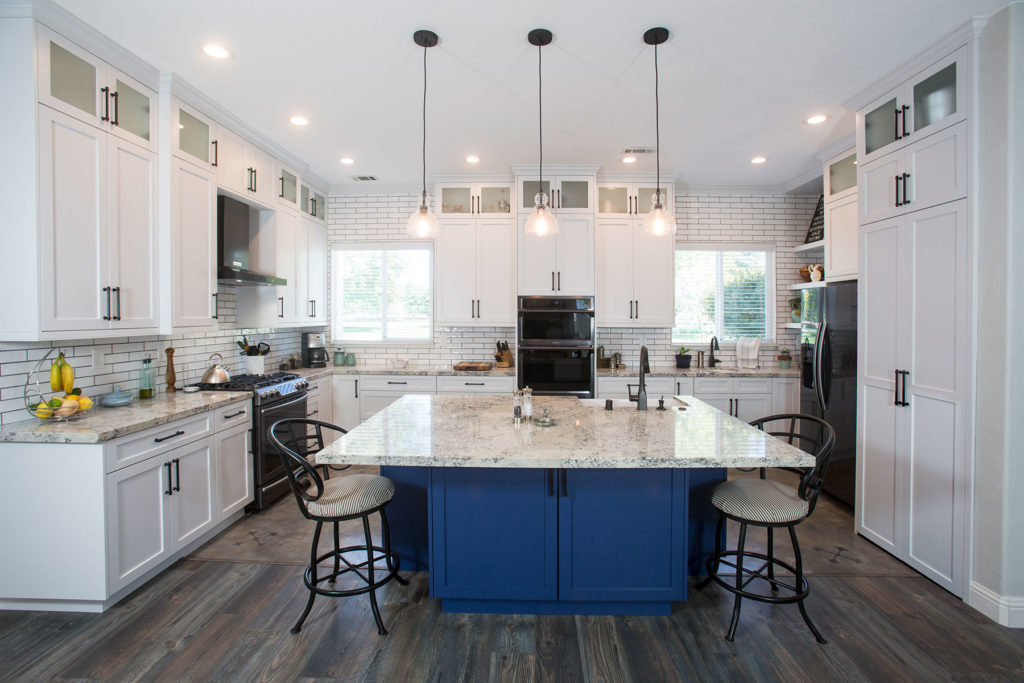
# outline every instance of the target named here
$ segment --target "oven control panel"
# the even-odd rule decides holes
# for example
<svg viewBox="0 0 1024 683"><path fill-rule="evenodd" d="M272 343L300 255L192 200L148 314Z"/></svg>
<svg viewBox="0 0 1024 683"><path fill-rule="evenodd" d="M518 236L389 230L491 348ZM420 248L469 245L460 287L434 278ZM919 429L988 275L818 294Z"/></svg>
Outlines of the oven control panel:
<svg viewBox="0 0 1024 683"><path fill-rule="evenodd" d="M297 379L284 380L265 387L258 387L254 389L257 402L264 403L299 392L304 391L308 388L309 384L307 380L303 378L295 378Z"/></svg>

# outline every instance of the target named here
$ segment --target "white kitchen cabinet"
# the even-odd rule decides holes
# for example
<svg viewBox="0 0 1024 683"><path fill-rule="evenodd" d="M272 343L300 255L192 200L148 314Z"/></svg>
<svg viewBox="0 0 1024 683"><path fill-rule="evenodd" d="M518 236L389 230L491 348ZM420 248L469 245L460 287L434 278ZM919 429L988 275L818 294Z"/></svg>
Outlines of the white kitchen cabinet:
<svg viewBox="0 0 1024 683"><path fill-rule="evenodd" d="M333 398L333 423L347 431L353 429L360 424L361 420L359 393L359 377L352 375L334 375L331 379Z"/></svg>
<svg viewBox="0 0 1024 683"><path fill-rule="evenodd" d="M596 207L598 219L605 218L615 218L644 217L652 210L654 196L658 193L653 182L602 182L597 184L597 202ZM674 212L674 183L661 183L662 205L670 212Z"/></svg>
<svg viewBox="0 0 1024 683"><path fill-rule="evenodd" d="M859 165L858 176L859 221L861 225L963 198L967 195L967 124L964 122L932 134L889 154L879 157L868 163Z"/></svg>
<svg viewBox="0 0 1024 683"><path fill-rule="evenodd" d="M155 92L44 26L39 24L37 30L38 101L79 120L152 151L156 150L156 121Z"/></svg>
<svg viewBox="0 0 1024 683"><path fill-rule="evenodd" d="M328 282L327 275L328 239L326 226L311 221L303 220L301 222L305 230L306 242L305 264L306 296L309 300L311 309L308 322L322 325L327 323L327 296Z"/></svg>
<svg viewBox="0 0 1024 683"><path fill-rule="evenodd" d="M250 443L251 431L247 423L216 434L216 469L215 480L217 485L216 494L215 519L220 521L244 509L254 498L254 488L252 455Z"/></svg>
<svg viewBox="0 0 1024 683"><path fill-rule="evenodd" d="M307 400L307 418L317 420L333 424L338 424L334 421L333 396L333 385L330 375L309 381ZM322 430L325 444L333 442L338 434L331 430ZM310 435L314 434L316 430L311 428Z"/></svg>
<svg viewBox="0 0 1024 683"><path fill-rule="evenodd" d="M525 223L529 214L520 214L518 220L517 238L518 246L518 295L593 295L595 283L594 254L594 220L592 216L570 214L558 216L560 229L557 235L539 236L525 233Z"/></svg>
<svg viewBox="0 0 1024 683"><path fill-rule="evenodd" d="M435 289L437 301L436 321L443 324L467 326L481 325L494 326L511 326L515 324L515 223L509 218L482 218L473 220L443 220L435 245Z"/></svg>
<svg viewBox="0 0 1024 683"><path fill-rule="evenodd" d="M171 152L173 156L193 163L213 172L219 165L219 142L216 138L214 121L209 117L176 98L171 99Z"/></svg>
<svg viewBox="0 0 1024 683"><path fill-rule="evenodd" d="M694 396L733 416L746 422L772 414L773 398L773 378L717 378L699 377L694 379Z"/></svg>
<svg viewBox="0 0 1024 683"><path fill-rule="evenodd" d="M589 175L558 175L550 177L545 175L543 181L539 182L537 176L517 176L517 195L519 199L519 213L528 213L534 209L536 193L543 191L548 197L548 205L556 214L571 214L575 213L593 216L595 201L594 192L595 184L594 177Z"/></svg>
<svg viewBox="0 0 1024 683"><path fill-rule="evenodd" d="M968 333L971 319L969 299L969 236L966 200L962 199L861 227L861 284L858 291L858 432L856 530L956 595L964 592L963 558L968 450L970 361Z"/></svg>
<svg viewBox="0 0 1024 683"><path fill-rule="evenodd" d="M174 328L196 331L217 329L217 295L216 262L217 257L216 182L212 173L196 165L173 157L170 164L171 174L171 269L170 288L172 292L172 324Z"/></svg>
<svg viewBox="0 0 1024 683"><path fill-rule="evenodd" d="M50 108L39 106L39 214L41 311L41 331L154 330L158 324L156 285L158 273L156 227L157 171L155 153ZM66 277L72 274L74 285Z"/></svg>
<svg viewBox="0 0 1024 683"><path fill-rule="evenodd" d="M826 281L837 281L857 278L858 255L857 166L855 149L850 148L826 161L824 169L824 265Z"/></svg>
<svg viewBox="0 0 1024 683"><path fill-rule="evenodd" d="M780 377L773 380L773 389L772 414L796 414L800 413L800 380L797 378L784 378Z"/></svg>
<svg viewBox="0 0 1024 683"><path fill-rule="evenodd" d="M437 389L437 378L433 376L395 375L360 376L359 396L360 404L360 420L368 419L378 412L406 394L435 394Z"/></svg>
<svg viewBox="0 0 1024 683"><path fill-rule="evenodd" d="M515 387L515 378L511 376L438 376L437 381L437 394L444 394L504 395L511 395Z"/></svg>
<svg viewBox="0 0 1024 683"><path fill-rule="evenodd" d="M300 187L300 210L305 214L324 222L326 213L326 198L322 192L303 183Z"/></svg>
<svg viewBox="0 0 1024 683"><path fill-rule="evenodd" d="M866 164L924 136L966 119L968 86L967 73L967 48L961 47L934 63L903 83L876 99L857 113L858 158L861 164Z"/></svg>
<svg viewBox="0 0 1024 683"><path fill-rule="evenodd" d="M649 234L643 230L642 220L631 218L601 218L596 221L596 314L598 327L671 327L674 321L674 243L670 237Z"/></svg>
<svg viewBox="0 0 1024 683"><path fill-rule="evenodd" d="M514 207L511 183L479 182L445 182L435 184L435 212L439 218L464 218L475 216L497 218L511 218Z"/></svg>
<svg viewBox="0 0 1024 683"><path fill-rule="evenodd" d="M172 493L169 497L172 551L182 549L211 529L216 523L214 499L215 490L214 467L216 443L213 438L207 438L198 442L180 447L169 452L166 457L173 477Z"/></svg>
<svg viewBox="0 0 1024 683"><path fill-rule="evenodd" d="M275 165L275 172L274 177L277 184L274 191L278 204L288 209L297 210L300 208L299 192L299 177L297 173L291 169L277 162Z"/></svg>

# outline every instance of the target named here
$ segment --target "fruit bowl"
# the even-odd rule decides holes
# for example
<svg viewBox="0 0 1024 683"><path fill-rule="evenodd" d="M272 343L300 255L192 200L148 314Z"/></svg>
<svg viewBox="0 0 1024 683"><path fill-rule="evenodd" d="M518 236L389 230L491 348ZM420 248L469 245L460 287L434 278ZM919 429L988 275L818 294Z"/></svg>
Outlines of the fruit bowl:
<svg viewBox="0 0 1024 683"><path fill-rule="evenodd" d="M44 421L70 421L79 418L94 407L92 399L83 395L81 389L74 387L74 371L63 361L63 354L55 347L37 362L36 366L28 373L24 390L24 398L26 410L37 419ZM51 377L45 387L40 382L39 376L41 368L46 360L51 360ZM55 351L57 355L55 359L51 359ZM61 389L53 389L60 384ZM55 364L57 369L52 369Z"/></svg>

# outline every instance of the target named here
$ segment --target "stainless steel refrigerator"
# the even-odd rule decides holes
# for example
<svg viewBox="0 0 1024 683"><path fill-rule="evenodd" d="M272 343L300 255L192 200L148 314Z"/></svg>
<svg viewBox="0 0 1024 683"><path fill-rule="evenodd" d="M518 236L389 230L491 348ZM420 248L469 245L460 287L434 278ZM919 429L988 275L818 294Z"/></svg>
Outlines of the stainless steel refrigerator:
<svg viewBox="0 0 1024 683"><path fill-rule="evenodd" d="M855 500L857 373L857 282L849 281L801 291L801 340L800 357L801 379L801 412L822 417L836 430L836 441L823 486L825 491L853 506Z"/></svg>

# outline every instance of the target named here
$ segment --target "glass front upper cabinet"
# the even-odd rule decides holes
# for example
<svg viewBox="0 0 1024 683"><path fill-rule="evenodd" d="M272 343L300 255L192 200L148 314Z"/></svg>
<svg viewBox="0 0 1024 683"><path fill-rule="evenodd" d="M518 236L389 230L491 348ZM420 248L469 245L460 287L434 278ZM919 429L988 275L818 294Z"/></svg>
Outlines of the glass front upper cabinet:
<svg viewBox="0 0 1024 683"><path fill-rule="evenodd" d="M626 185L617 186L605 185L600 185L597 190L598 194L597 210L599 214L627 214L631 213L632 207L632 199L630 195L630 188Z"/></svg>
<svg viewBox="0 0 1024 683"><path fill-rule="evenodd" d="M120 78L116 78L115 83L116 89L112 95L113 105L112 122L121 130L147 141L151 141L151 98L149 94Z"/></svg>
<svg viewBox="0 0 1024 683"><path fill-rule="evenodd" d="M282 202L294 207L298 205L298 179L295 174L284 168L279 168L279 190L278 195Z"/></svg>
<svg viewBox="0 0 1024 683"><path fill-rule="evenodd" d="M556 211L567 212L588 212L592 211L591 187L593 182L589 178L555 177L550 180L545 179L542 185L535 179L519 179L520 206L525 209L532 209L535 205L535 196L540 189L547 195L549 207Z"/></svg>
<svg viewBox="0 0 1024 683"><path fill-rule="evenodd" d="M957 113L957 64L953 63L913 85L913 99L914 127L915 132Z"/></svg>
<svg viewBox="0 0 1024 683"><path fill-rule="evenodd" d="M437 205L435 209L440 215L456 217L467 217L473 215L491 215L495 216L508 215L512 212L511 199L511 186L506 184L460 183L439 183L435 188L435 201Z"/></svg>
<svg viewBox="0 0 1024 683"><path fill-rule="evenodd" d="M201 162L205 165L216 165L216 156L211 154L213 147L211 140L211 126L209 122L190 112L181 105L177 105L175 109L177 117L175 133L177 137L176 156L186 155Z"/></svg>
<svg viewBox="0 0 1024 683"><path fill-rule="evenodd" d="M48 42L48 55L49 77L46 82L49 86L49 96L85 114L90 118L100 119L98 96L99 90L99 70L97 62L88 60L88 55L70 45L64 46L51 37Z"/></svg>
<svg viewBox="0 0 1024 683"><path fill-rule="evenodd" d="M856 153L852 153L837 161L828 165L828 200L834 199L839 195L857 186L857 168Z"/></svg>

